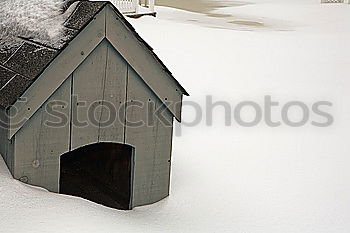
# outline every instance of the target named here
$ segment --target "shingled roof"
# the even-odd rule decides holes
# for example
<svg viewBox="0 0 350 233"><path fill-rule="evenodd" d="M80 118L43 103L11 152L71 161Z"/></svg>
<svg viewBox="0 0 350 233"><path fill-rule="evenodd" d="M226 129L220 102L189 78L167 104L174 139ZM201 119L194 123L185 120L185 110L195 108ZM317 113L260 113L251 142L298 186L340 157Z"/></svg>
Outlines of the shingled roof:
<svg viewBox="0 0 350 233"><path fill-rule="evenodd" d="M9 46L2 48L0 43L0 107L6 108L14 104L22 95L26 90L40 75L56 57L59 53L63 51L70 41L84 29L89 23L109 2L101 2L79 1L73 12L68 18L64 24L64 34L59 44L55 43L42 42L37 38L18 35L13 46ZM167 68L153 52L153 50L135 31L131 25L116 8L114 8L117 13L130 30L132 30L139 41L143 43L152 53L166 72L172 77L171 73ZM62 9L63 12L68 9L72 4L78 2L74 0L68 0ZM186 90L183 94L187 95Z"/></svg>

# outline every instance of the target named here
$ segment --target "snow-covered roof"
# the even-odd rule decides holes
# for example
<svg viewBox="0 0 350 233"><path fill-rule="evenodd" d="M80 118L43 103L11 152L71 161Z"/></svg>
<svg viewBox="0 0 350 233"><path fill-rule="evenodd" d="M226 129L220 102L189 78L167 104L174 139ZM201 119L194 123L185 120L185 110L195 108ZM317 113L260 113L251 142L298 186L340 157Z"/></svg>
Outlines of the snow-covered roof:
<svg viewBox="0 0 350 233"><path fill-rule="evenodd" d="M7 107L15 102L43 71L65 47L103 7L108 2L94 2L84 1L78 2L70 0L5 0L0 2L0 106Z"/></svg>
<svg viewBox="0 0 350 233"><path fill-rule="evenodd" d="M79 32L83 30L88 23L110 2L99 2L68 0L3 0L0 4L0 107L6 108L15 103L32 83L33 83L55 58ZM186 91L177 81L172 74L153 51L153 50L136 32L132 26L114 6L115 11L126 26L133 32L135 37L152 53L153 58L157 60L159 64L179 86L182 90L184 95L189 95Z"/></svg>

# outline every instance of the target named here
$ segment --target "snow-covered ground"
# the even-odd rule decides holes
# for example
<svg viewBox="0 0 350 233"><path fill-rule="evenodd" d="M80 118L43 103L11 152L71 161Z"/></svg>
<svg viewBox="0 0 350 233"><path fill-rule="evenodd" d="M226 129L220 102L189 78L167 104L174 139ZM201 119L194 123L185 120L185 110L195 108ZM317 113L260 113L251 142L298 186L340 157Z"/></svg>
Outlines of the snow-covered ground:
<svg viewBox="0 0 350 233"><path fill-rule="evenodd" d="M159 18L146 17L130 21L168 66L178 80L187 88L191 95L184 100L198 102L205 112L205 99L207 95L212 95L214 100L227 101L234 107L241 101L255 101L263 105L264 96L268 95L282 104L295 100L301 101L311 107L314 102L322 100L333 102L333 107L326 109L334 118L334 125L324 128L318 128L309 124L313 120L319 120L315 114L311 114L309 123L305 127L292 128L285 125L272 129L263 122L256 127L244 128L233 122L232 126L224 126L224 113L221 108L214 109L214 126L206 126L205 119L195 127L182 127L181 136L174 138L171 196L159 203L125 212L111 209L77 198L58 195L22 184L12 179L2 160L0 160L0 233L42 233L137 232L176 233L180 232L281 233L350 233L350 171L349 167L350 95L349 65L350 59L350 4L330 4L322 5L313 0L251 0L240 6L219 9L209 14L192 13L158 6ZM184 108L184 122L190 122L194 116L194 110L188 106ZM273 110L273 120L280 120L280 106ZM250 120L254 113L247 111L244 116ZM298 118L298 111L293 109L292 113Z"/></svg>

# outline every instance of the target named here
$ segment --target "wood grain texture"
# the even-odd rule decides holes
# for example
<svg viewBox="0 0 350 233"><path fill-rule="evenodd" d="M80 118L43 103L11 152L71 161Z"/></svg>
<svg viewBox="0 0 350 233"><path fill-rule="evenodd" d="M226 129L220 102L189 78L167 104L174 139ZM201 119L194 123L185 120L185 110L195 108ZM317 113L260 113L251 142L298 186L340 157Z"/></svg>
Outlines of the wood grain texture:
<svg viewBox="0 0 350 233"><path fill-rule="evenodd" d="M9 118L5 109L0 109L0 119L1 123L0 128L0 153L2 156L5 162L11 173L13 173L14 167L14 159L13 150L14 146L13 144L13 140L9 140L7 134L8 136L9 131L8 126L9 122Z"/></svg>
<svg viewBox="0 0 350 233"><path fill-rule="evenodd" d="M143 80L156 96L168 107L170 112L175 116L177 120L181 121L181 104L183 92L182 93L181 88L169 74L165 71L146 46L141 43L130 30L118 17L114 11L110 6L106 6L106 37L117 50Z"/></svg>
<svg viewBox="0 0 350 233"><path fill-rule="evenodd" d="M11 109L12 114L17 108L18 112L13 120L15 122L20 122L24 119L23 123L16 127L10 128L9 139L13 137L21 127L25 124L26 120L30 119L35 113L44 103L57 89L67 78L96 47L105 37L105 10L102 10L96 17L67 47L49 66L23 95L21 99L26 101L17 101Z"/></svg>
<svg viewBox="0 0 350 233"><path fill-rule="evenodd" d="M107 42L103 40L96 48L77 69L73 72L73 91L72 95L76 97L78 102L73 102L73 111L75 116L75 122L73 122L71 137L71 149L73 150L85 145L97 143L99 139L99 120L101 119L102 111L102 102L104 94L106 75L107 51ZM78 121L85 125L85 126L78 124Z"/></svg>
<svg viewBox="0 0 350 233"><path fill-rule="evenodd" d="M65 153L87 145L102 142L123 143L135 147L133 174L132 207L154 203L169 195L173 118L181 120L181 104L173 105L181 102L183 93L179 87L160 66L149 51L119 19L112 8L108 5L95 19L64 51L50 66L25 94L28 102L17 102L15 106L19 112L16 121L23 117L28 119L17 128L9 128L10 132L0 131L0 143L9 142L9 144L0 146L0 152L5 154L5 161L14 168L12 172L16 178L27 177L30 184L41 186L55 192L59 191L60 156ZM45 111L45 106L53 100L60 100L66 102L67 107L55 109L69 117L68 124L60 128L47 127L43 122L56 119ZM113 123L105 127L103 123L110 119L110 112L107 107L114 107ZM161 120L155 117L155 113L161 105L164 109ZM86 126L76 125L77 121L86 122ZM135 127L133 123L140 121L142 125ZM94 117L88 110L94 108ZM71 102L76 99L81 103Z"/></svg>
<svg viewBox="0 0 350 233"><path fill-rule="evenodd" d="M99 130L99 142L124 142L124 131L125 113L125 109L124 105L126 100L126 83L128 68L128 66L126 62L121 56L113 47L113 46L106 41L107 51L107 60L106 75L105 86L103 96L104 106L101 113L101 124ZM112 120L114 122L110 124ZM110 110L113 108L115 110Z"/></svg>
<svg viewBox="0 0 350 233"><path fill-rule="evenodd" d="M166 109L163 116L171 123L165 127L159 120L155 119L153 123L135 127L134 123L147 120L149 111L148 108L150 102L154 103L154 109L163 104L153 93L139 76L133 69L129 69L128 86L128 104L126 114L127 118L126 137L126 143L135 147L135 164L133 202L133 207L153 203L166 197L169 193L170 171L171 146L172 138L172 123L173 115ZM136 103L143 103L143 106L133 105Z"/></svg>
<svg viewBox="0 0 350 233"><path fill-rule="evenodd" d="M57 112L64 114L69 120L70 116L71 82L71 76L62 85L36 113L32 116L15 136L15 163L14 178L19 179L22 177L28 177L28 182L33 185L44 187L53 192L58 192L59 170L59 156L69 151L69 121L67 121L59 127L53 127L48 125L49 122L57 122L57 118L46 111L46 107L51 104L54 103L50 108ZM67 104L56 104L55 101L61 101Z"/></svg>

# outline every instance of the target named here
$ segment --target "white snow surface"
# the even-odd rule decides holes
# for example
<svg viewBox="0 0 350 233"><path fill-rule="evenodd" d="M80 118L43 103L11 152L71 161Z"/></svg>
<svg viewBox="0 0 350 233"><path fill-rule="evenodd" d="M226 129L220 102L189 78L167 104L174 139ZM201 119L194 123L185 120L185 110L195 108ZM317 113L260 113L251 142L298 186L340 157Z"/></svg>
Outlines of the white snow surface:
<svg viewBox="0 0 350 233"><path fill-rule="evenodd" d="M0 159L0 233L62 233L117 232L188 233L192 232L265 233L350 233L350 183L349 154L350 106L349 75L350 47L346 45L350 38L350 4L321 4L317 1L252 0L243 6L218 9L215 13L230 14L233 20L258 22L262 24L227 24L225 17L218 18L162 7L157 8L158 18L146 17L130 20L142 37L146 39L190 94L185 100L198 102L204 109L205 95L212 95L214 100L226 100L234 106L241 101L252 100L262 104L265 94L282 104L292 100L302 101L309 106L316 101L322 100L331 101L334 106L328 109L336 121L331 127L317 128L309 124L299 128L284 126L271 128L262 123L252 128L245 128L237 125L227 126L223 124L223 110L217 107L214 112L214 124L208 127L204 122L194 127L182 127L182 137L174 137L171 193L170 197L158 203L126 212L107 208L82 199L50 193L45 190L25 185L12 179L4 163ZM184 107L184 122L191 121L194 117L193 108ZM280 107L276 107L273 113L274 120L280 120ZM311 114L310 120L319 120L316 115ZM247 120L254 113L246 111Z"/></svg>
<svg viewBox="0 0 350 233"><path fill-rule="evenodd" d="M8 49L15 46L19 43L18 38L19 37L33 38L42 43L57 47L60 47L64 39L64 22L69 17L76 5L74 3L66 12L62 13L62 8L65 0L0 0L0 50Z"/></svg>

